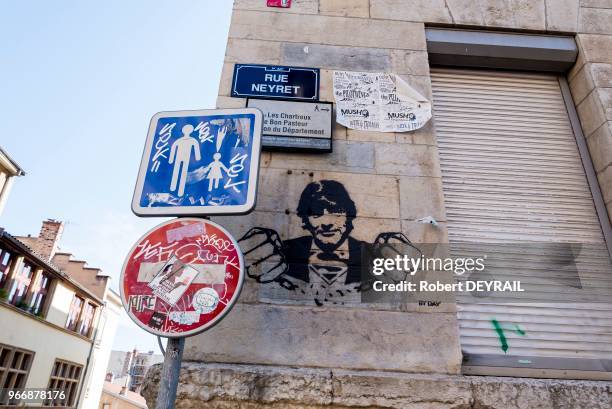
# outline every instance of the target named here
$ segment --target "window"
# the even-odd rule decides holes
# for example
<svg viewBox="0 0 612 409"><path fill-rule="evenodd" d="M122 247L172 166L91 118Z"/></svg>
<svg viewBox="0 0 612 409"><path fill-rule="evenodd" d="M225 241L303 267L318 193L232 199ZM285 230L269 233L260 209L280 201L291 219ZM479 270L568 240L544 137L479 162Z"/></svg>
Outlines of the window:
<svg viewBox="0 0 612 409"><path fill-rule="evenodd" d="M27 379L33 358L34 354L33 352L3 344L0 344L0 388L5 389L16 389L23 388ZM17 402L2 400L0 404L16 404Z"/></svg>
<svg viewBox="0 0 612 409"><path fill-rule="evenodd" d="M89 334L95 313L95 308L92 304L86 303L83 309L81 321L78 332L82 335L89 336Z"/></svg>
<svg viewBox="0 0 612 409"><path fill-rule="evenodd" d="M15 276L9 292L8 302L20 308L28 306L25 303L25 297L27 292L30 285L33 274L33 267L25 261L20 270Z"/></svg>
<svg viewBox="0 0 612 409"><path fill-rule="evenodd" d="M66 328L73 331L76 331L82 306L84 302L82 298L75 295L72 301L70 308L66 325Z"/></svg>
<svg viewBox="0 0 612 409"><path fill-rule="evenodd" d="M63 399L55 399L45 401L45 406L63 406L72 407L76 404L75 399L77 395L80 378L83 366L56 358L49 381L48 389L53 390L59 390L65 392Z"/></svg>
<svg viewBox="0 0 612 409"><path fill-rule="evenodd" d="M15 256L10 252L0 247L0 287L3 287L7 280L8 275L11 262Z"/></svg>
<svg viewBox="0 0 612 409"><path fill-rule="evenodd" d="M39 281L36 288L33 293L32 299L29 305L30 313L37 315L41 315L50 285L51 281L51 277L45 273L42 273Z"/></svg>

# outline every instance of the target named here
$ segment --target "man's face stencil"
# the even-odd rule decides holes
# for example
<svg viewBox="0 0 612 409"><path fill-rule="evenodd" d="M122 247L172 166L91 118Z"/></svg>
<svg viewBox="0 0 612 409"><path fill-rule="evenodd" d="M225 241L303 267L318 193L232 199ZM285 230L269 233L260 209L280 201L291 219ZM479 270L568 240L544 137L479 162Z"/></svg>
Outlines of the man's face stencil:
<svg viewBox="0 0 612 409"><path fill-rule="evenodd" d="M346 213L333 213L325 209L322 214L312 215L308 217L307 227L314 239L317 246L323 250L329 252L334 251L341 246L347 237L350 230L350 223Z"/></svg>
<svg viewBox="0 0 612 409"><path fill-rule="evenodd" d="M355 205L343 185L335 181L323 180L323 181L309 183L302 193L298 207L297 212L302 218L304 227L312 235L315 245L326 253L331 253L337 250L346 240L353 228L352 221L356 215Z"/></svg>

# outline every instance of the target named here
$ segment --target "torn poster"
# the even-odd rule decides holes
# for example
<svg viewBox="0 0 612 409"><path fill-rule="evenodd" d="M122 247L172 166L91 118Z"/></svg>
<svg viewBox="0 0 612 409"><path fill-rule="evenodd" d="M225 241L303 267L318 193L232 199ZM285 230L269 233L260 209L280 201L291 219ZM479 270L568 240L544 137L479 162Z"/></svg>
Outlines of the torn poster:
<svg viewBox="0 0 612 409"><path fill-rule="evenodd" d="M172 256L164 265L163 267L148 285L152 289L154 294L162 299L167 303L174 306L187 290L200 272L190 265L184 263L175 256Z"/></svg>
<svg viewBox="0 0 612 409"><path fill-rule="evenodd" d="M333 83L334 95L336 103L336 121L340 124L354 130L386 132L404 132L417 130L425 125L431 118L431 103L417 91L395 74L339 71L334 71Z"/></svg>

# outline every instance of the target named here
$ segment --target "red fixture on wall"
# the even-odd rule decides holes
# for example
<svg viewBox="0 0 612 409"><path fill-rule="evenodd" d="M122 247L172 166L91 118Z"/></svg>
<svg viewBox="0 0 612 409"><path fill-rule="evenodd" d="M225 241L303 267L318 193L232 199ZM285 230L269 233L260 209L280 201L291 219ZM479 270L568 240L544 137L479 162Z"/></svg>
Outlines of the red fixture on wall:
<svg viewBox="0 0 612 409"><path fill-rule="evenodd" d="M291 0L267 0L267 6L270 7L290 8L291 6Z"/></svg>

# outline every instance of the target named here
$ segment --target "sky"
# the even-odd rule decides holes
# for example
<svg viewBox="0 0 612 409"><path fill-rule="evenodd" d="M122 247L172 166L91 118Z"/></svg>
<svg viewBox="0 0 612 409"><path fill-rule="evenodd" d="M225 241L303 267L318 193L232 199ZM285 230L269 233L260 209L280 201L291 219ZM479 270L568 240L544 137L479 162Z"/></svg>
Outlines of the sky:
<svg viewBox="0 0 612 409"><path fill-rule="evenodd" d="M149 121L157 111L214 108L228 33L232 1L174 0L109 0L102 2L79 0L24 0L4 2L0 20L0 61L2 129L0 144L27 174L16 180L4 211L0 216L0 225L13 235L38 234L42 220L52 218L66 222L60 248L112 277L112 287L117 291L121 266L132 245L148 230L166 219L136 217L129 209ZM158 350L156 338L137 327L123 314L113 349Z"/></svg>

